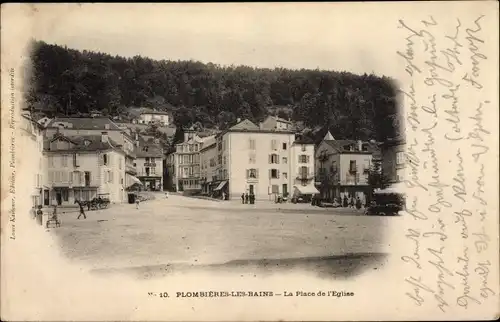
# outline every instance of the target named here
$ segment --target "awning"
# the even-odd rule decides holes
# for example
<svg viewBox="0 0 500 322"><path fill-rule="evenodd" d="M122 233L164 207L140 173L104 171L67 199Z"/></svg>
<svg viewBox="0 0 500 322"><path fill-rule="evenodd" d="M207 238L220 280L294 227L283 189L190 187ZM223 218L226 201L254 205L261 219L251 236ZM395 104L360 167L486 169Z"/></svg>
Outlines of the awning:
<svg viewBox="0 0 500 322"><path fill-rule="evenodd" d="M299 193L304 195L309 194L318 194L319 192L313 184L309 184L305 186L294 186L295 189L298 190Z"/></svg>
<svg viewBox="0 0 500 322"><path fill-rule="evenodd" d="M216 191L220 190L224 187L227 182L228 181L223 181L217 186L218 187L213 190Z"/></svg>
<svg viewBox="0 0 500 322"><path fill-rule="evenodd" d="M134 176L130 176L131 179L133 183L128 186L129 187L135 184L143 185L143 184L138 178Z"/></svg>
<svg viewBox="0 0 500 322"><path fill-rule="evenodd" d="M402 183L396 183L384 189L379 189L373 192L376 194L404 194L406 189L405 185Z"/></svg>

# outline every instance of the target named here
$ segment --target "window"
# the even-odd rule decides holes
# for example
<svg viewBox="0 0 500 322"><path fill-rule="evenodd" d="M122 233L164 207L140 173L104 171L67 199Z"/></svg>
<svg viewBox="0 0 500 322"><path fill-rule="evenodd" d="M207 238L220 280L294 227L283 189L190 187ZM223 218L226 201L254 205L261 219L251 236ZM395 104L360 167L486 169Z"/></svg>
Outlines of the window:
<svg viewBox="0 0 500 322"><path fill-rule="evenodd" d="M308 163L309 161L309 156L307 155L299 155L299 163Z"/></svg>
<svg viewBox="0 0 500 322"><path fill-rule="evenodd" d="M50 167L54 167L54 163L55 163L54 161L55 157L51 155L50 157L49 155L49 165Z"/></svg>
<svg viewBox="0 0 500 322"><path fill-rule="evenodd" d="M183 158L183 162L184 164L188 164L189 162L189 155L184 155Z"/></svg>
<svg viewBox="0 0 500 322"><path fill-rule="evenodd" d="M256 169L248 169L247 172L247 179L250 178L254 179L258 178L258 170Z"/></svg>
<svg viewBox="0 0 500 322"><path fill-rule="evenodd" d="M223 159L223 163L225 166L226 162L226 156L224 156Z"/></svg>
<svg viewBox="0 0 500 322"><path fill-rule="evenodd" d="M396 164L399 165L404 164L404 152L397 152L396 155Z"/></svg>
<svg viewBox="0 0 500 322"><path fill-rule="evenodd" d="M103 154L103 164L106 165L108 164L108 158L107 154Z"/></svg>
<svg viewBox="0 0 500 322"><path fill-rule="evenodd" d="M283 157L282 160L283 164L287 164L287 157Z"/></svg>
<svg viewBox="0 0 500 322"><path fill-rule="evenodd" d="M85 182L85 186L90 186L91 180L91 173L87 171L86 171L84 175Z"/></svg>
<svg viewBox="0 0 500 322"><path fill-rule="evenodd" d="M287 150L287 143L282 143L282 146L283 150Z"/></svg>
<svg viewBox="0 0 500 322"><path fill-rule="evenodd" d="M150 160L151 163L155 163L155 158L153 157L151 157Z"/></svg>
<svg viewBox="0 0 500 322"><path fill-rule="evenodd" d="M279 185L273 185L271 186L272 190L271 192L274 194L278 194L279 192Z"/></svg>
<svg viewBox="0 0 500 322"><path fill-rule="evenodd" d="M224 179L227 179L227 169L224 169L223 171L224 175Z"/></svg>
<svg viewBox="0 0 500 322"><path fill-rule="evenodd" d="M75 167L79 167L80 163L79 165L79 156L76 152L74 155L73 153L73 166Z"/></svg>
<svg viewBox="0 0 500 322"><path fill-rule="evenodd" d="M271 143L271 149L273 150L277 150L277 142L276 140L272 140Z"/></svg>
<svg viewBox="0 0 500 322"><path fill-rule="evenodd" d="M276 154L271 154L269 158L269 163L272 164L279 164L279 156Z"/></svg>
<svg viewBox="0 0 500 322"><path fill-rule="evenodd" d="M271 169L270 172L270 178L275 179L279 178L279 170L275 169Z"/></svg>
<svg viewBox="0 0 500 322"><path fill-rule="evenodd" d="M219 155L218 158L218 164L222 164L222 155Z"/></svg>
<svg viewBox="0 0 500 322"><path fill-rule="evenodd" d="M288 175L287 177L287 172L283 172L282 174L284 179L287 179Z"/></svg>
<svg viewBox="0 0 500 322"><path fill-rule="evenodd" d="M74 185L79 186L80 184L80 173L75 171L75 172L72 173L72 180L71 180Z"/></svg>
<svg viewBox="0 0 500 322"><path fill-rule="evenodd" d="M351 160L350 163L349 171L352 173L356 172L356 160Z"/></svg>
<svg viewBox="0 0 500 322"><path fill-rule="evenodd" d="M66 155L62 155L62 167L67 167L68 165L68 156Z"/></svg>
<svg viewBox="0 0 500 322"><path fill-rule="evenodd" d="M251 164L255 164L256 162L256 154L254 153L250 153L249 156L249 163Z"/></svg>
<svg viewBox="0 0 500 322"><path fill-rule="evenodd" d="M303 152L306 151L306 145L302 145L301 148L301 149Z"/></svg>
<svg viewBox="0 0 500 322"><path fill-rule="evenodd" d="M308 167L304 166L300 166L302 167L299 167L299 174L301 178L307 178L308 176Z"/></svg>
<svg viewBox="0 0 500 322"><path fill-rule="evenodd" d="M156 172L155 168L156 169L157 168L153 167L151 169L151 174L155 174Z"/></svg>
<svg viewBox="0 0 500 322"><path fill-rule="evenodd" d="M256 143L255 139L249 139L249 149L252 150L256 150Z"/></svg>
<svg viewBox="0 0 500 322"><path fill-rule="evenodd" d="M123 164L122 166L123 159L120 158L119 163L119 168L121 171Z"/></svg>
<svg viewBox="0 0 500 322"><path fill-rule="evenodd" d="M150 158L148 157L146 157L145 160L146 163L149 163L150 162Z"/></svg>
<svg viewBox="0 0 500 322"><path fill-rule="evenodd" d="M193 145L189 145L189 152L193 152L193 148L194 149Z"/></svg>

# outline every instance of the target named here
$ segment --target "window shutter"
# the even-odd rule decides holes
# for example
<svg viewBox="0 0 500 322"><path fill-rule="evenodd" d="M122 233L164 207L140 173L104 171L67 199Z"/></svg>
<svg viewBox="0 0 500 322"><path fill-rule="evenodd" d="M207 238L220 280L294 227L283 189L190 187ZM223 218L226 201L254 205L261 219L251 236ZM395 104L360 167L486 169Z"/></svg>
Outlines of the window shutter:
<svg viewBox="0 0 500 322"><path fill-rule="evenodd" d="M269 169L269 178L272 178L272 171L273 170Z"/></svg>
<svg viewBox="0 0 500 322"><path fill-rule="evenodd" d="M308 164L310 160L310 156L308 156L310 155L306 156L306 161Z"/></svg>
<svg viewBox="0 0 500 322"><path fill-rule="evenodd" d="M250 170L247 169L246 172L246 178L248 179L250 176Z"/></svg>
<svg viewBox="0 0 500 322"><path fill-rule="evenodd" d="M269 155L269 164L272 164L272 155Z"/></svg>
<svg viewBox="0 0 500 322"><path fill-rule="evenodd" d="M259 170L257 169L255 170L256 178L260 177L259 176Z"/></svg>
<svg viewBox="0 0 500 322"><path fill-rule="evenodd" d="M279 158L279 156L278 155L274 155L276 156L276 163L279 164L280 163Z"/></svg>
<svg viewBox="0 0 500 322"><path fill-rule="evenodd" d="M83 180L85 180L85 176L84 172L80 172L80 183L86 182Z"/></svg>
<svg viewBox="0 0 500 322"><path fill-rule="evenodd" d="M278 170L276 170L278 180L280 177L280 171Z"/></svg>

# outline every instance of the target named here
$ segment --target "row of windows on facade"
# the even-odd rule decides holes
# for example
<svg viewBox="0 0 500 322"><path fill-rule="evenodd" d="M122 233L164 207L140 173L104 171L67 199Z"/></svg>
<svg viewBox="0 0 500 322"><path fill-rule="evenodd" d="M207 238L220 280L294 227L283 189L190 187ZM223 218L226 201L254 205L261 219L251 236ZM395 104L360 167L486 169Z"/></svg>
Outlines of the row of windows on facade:
<svg viewBox="0 0 500 322"><path fill-rule="evenodd" d="M76 200L85 201L89 201L93 199L97 194L97 191L93 191L85 190L74 189L73 193L74 195L74 199ZM62 189L60 190L61 194L61 200L67 202L69 199L69 190L67 189Z"/></svg>
<svg viewBox="0 0 500 322"><path fill-rule="evenodd" d="M85 172L77 171L72 172L62 171L49 171L49 181L53 183L67 183L79 186L85 184L83 185L87 186L91 185L92 181L91 171L83 171ZM104 171L104 182L109 183L114 183L114 172L110 170L106 170L108 171ZM123 177L120 173L119 179L119 183L123 185Z"/></svg>
<svg viewBox="0 0 500 322"><path fill-rule="evenodd" d="M349 172L354 173L358 172L358 166L356 160L350 160L349 168ZM370 168L370 163L368 159L364 164L362 172L364 173L368 173ZM337 165L334 161L330 167L330 171L333 172L338 172L338 167ZM322 167L318 169L319 174L323 174L326 173L327 169L323 167Z"/></svg>
<svg viewBox="0 0 500 322"><path fill-rule="evenodd" d="M199 163L200 158L199 154L195 154L191 155L183 155L179 156L179 164L186 164Z"/></svg>
<svg viewBox="0 0 500 322"><path fill-rule="evenodd" d="M305 166L302 166L298 168L298 173L299 177L304 178L308 178L312 175L311 174L309 170L309 167ZM253 169L247 169L246 172L246 178L249 179L258 179L259 177L259 169L251 168ZM279 179L280 177L280 171L277 169L270 169L268 170L269 178L272 179ZM284 179L288 179L288 174L287 172L283 172L281 173Z"/></svg>
<svg viewBox="0 0 500 322"><path fill-rule="evenodd" d="M198 152L199 150L199 144L182 144L177 147L177 152L179 153Z"/></svg>
<svg viewBox="0 0 500 322"><path fill-rule="evenodd" d="M222 139L223 138L219 138L218 147L219 151L228 149L227 148L227 141ZM249 139L249 149L252 150L256 150L256 139L250 138ZM278 150L279 145L278 140L273 139L272 141L271 139L271 149L274 150ZM280 147L284 150L287 150L288 145L287 142L282 142ZM302 151L306 151L306 145L302 145L301 148Z"/></svg>
<svg viewBox="0 0 500 322"><path fill-rule="evenodd" d="M280 158L278 154L273 154L269 155L269 164L280 164ZM306 155L299 155L298 158L298 163L309 163L310 161L310 156ZM256 155L255 153L251 153L250 155L249 153L249 163L251 164L255 164L256 162ZM226 163L226 156L222 157L220 154L218 157L218 163L221 164L225 165ZM208 161L210 161L210 167L212 167L216 166L216 163L214 158L212 158ZM203 160L202 167L202 169L208 168L207 167L208 160ZM288 158L286 157L282 157L282 161L283 165L288 163Z"/></svg>
<svg viewBox="0 0 500 322"><path fill-rule="evenodd" d="M52 155L48 157L49 165L51 167L64 167L64 168L68 167L68 163L70 155L64 155L56 156ZM112 159L111 155L106 154L102 154L100 158L101 163L106 166L111 166L112 164ZM73 159L73 167L79 167L80 165L79 154L76 153L72 155ZM123 161L120 157L118 164L120 171L123 167ZM56 161L60 160L60 162Z"/></svg>

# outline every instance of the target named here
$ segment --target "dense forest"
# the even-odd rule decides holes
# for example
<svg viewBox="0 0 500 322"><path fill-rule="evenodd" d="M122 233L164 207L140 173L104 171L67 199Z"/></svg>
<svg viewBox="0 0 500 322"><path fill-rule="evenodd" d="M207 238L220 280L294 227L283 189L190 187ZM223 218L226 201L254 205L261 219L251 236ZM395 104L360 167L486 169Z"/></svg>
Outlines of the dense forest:
<svg viewBox="0 0 500 322"><path fill-rule="evenodd" d="M189 126L197 122L206 128L225 128L238 118L247 118L256 122L271 114L291 119L308 128L329 129L336 138L383 140L396 135L397 121L396 90L392 79L370 75L356 75L346 72L315 70L294 70L282 68L269 69L244 66L224 66L194 61L155 60L138 56L127 58L96 52L75 50L34 40L32 52L31 81L32 86L26 90L28 107L35 111L49 116L64 115L84 115L95 109L111 116L119 115L129 107L149 107L173 112L176 126Z"/></svg>

